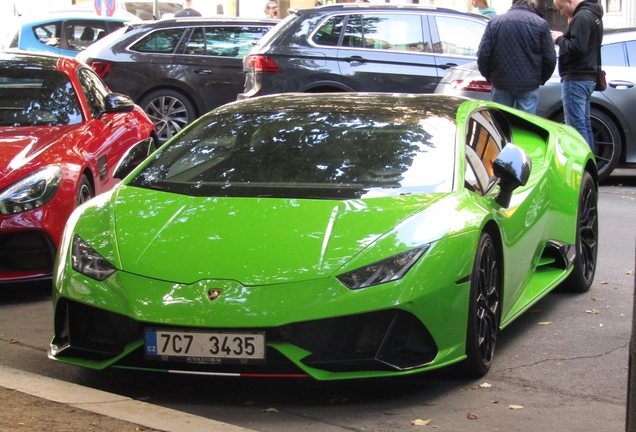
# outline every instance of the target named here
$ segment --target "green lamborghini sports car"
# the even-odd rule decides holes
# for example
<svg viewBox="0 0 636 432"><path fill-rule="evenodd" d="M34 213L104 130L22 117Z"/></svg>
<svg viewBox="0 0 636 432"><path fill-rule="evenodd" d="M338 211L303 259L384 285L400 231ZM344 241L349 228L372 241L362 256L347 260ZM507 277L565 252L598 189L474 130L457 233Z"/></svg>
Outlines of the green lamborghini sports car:
<svg viewBox="0 0 636 432"><path fill-rule="evenodd" d="M114 189L78 207L69 220L60 246L54 276L54 333L48 356L58 361L96 369L115 367L207 375L307 377L326 380L406 375L452 365L464 376L484 376L492 364L498 332L554 288L577 292L588 291L595 274L598 235L597 174L594 157L580 135L569 127L490 102L440 95L371 94L279 94L236 102L218 108L197 120L140 164L134 149L116 171L124 180Z"/></svg>

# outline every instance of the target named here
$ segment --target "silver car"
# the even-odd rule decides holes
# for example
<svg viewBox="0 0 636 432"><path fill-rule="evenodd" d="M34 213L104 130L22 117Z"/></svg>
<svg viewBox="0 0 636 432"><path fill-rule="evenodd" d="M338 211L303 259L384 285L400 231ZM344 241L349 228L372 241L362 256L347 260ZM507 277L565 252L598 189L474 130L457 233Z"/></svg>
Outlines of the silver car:
<svg viewBox="0 0 636 432"><path fill-rule="evenodd" d="M595 152L599 174L599 180L605 180L619 163L636 163L636 28L629 29L606 29L603 40L602 53L603 70L606 70L608 87L604 92L594 92L591 101L591 112L592 124L595 140ZM479 74L476 61L467 64L451 68L438 84L435 93L458 95L478 99L490 99L491 85ZM540 88L540 96L537 115L562 123L564 118L561 97L561 84L557 69L548 82Z"/></svg>

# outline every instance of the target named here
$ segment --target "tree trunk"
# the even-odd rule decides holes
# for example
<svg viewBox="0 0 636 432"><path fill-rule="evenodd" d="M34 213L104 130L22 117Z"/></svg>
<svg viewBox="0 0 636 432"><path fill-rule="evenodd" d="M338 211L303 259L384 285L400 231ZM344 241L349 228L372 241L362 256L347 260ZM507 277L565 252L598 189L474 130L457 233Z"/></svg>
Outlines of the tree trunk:
<svg viewBox="0 0 636 432"><path fill-rule="evenodd" d="M539 12L544 16L549 25L551 30L557 30L562 31L566 28L568 21L566 16L560 14L559 10L555 6L553 0L536 0L536 7Z"/></svg>

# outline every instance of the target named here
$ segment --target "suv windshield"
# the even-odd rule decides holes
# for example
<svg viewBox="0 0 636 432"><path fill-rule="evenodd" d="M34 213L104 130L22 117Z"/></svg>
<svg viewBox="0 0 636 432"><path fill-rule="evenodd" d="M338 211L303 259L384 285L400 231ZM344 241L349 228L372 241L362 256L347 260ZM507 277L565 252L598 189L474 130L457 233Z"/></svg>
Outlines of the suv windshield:
<svg viewBox="0 0 636 432"><path fill-rule="evenodd" d="M82 121L82 116L79 104L71 83L67 76L61 72L51 71L20 69L5 69L0 71L0 126L46 126L76 124Z"/></svg>
<svg viewBox="0 0 636 432"><path fill-rule="evenodd" d="M206 117L178 137L162 151L131 181L131 185L197 196L220 196L340 199L387 196L416 193L449 192L452 188L455 140L455 124L446 118L363 113L276 112L270 113L230 114Z"/></svg>

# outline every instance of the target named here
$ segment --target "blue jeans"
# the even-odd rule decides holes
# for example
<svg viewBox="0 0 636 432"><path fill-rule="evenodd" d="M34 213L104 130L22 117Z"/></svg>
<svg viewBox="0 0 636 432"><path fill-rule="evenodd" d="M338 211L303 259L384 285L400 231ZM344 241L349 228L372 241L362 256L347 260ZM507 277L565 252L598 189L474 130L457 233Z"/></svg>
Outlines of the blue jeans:
<svg viewBox="0 0 636 432"><path fill-rule="evenodd" d="M539 96L539 89L528 91L508 90L498 89L493 86L491 92L491 101L500 103L532 114L536 114Z"/></svg>
<svg viewBox="0 0 636 432"><path fill-rule="evenodd" d="M594 138L592 130L590 114L590 105L591 95L594 90L595 82L590 81L567 80L562 82L562 98L564 110L565 123L575 128L583 137L587 142L590 148L594 151Z"/></svg>

